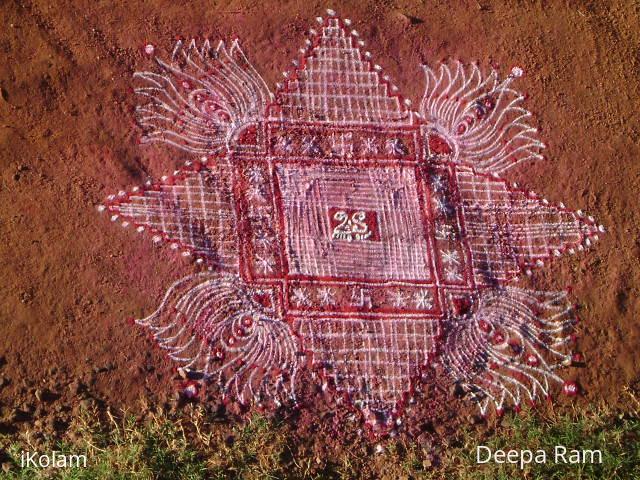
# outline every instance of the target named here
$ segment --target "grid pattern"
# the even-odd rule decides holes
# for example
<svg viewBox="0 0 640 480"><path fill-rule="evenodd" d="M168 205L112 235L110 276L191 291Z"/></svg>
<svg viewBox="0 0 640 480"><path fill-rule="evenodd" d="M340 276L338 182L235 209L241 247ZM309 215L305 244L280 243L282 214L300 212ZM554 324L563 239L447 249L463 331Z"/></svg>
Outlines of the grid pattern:
<svg viewBox="0 0 640 480"><path fill-rule="evenodd" d="M171 242L175 242L195 255L206 258L208 262L216 266L236 270L238 265L237 226L231 189L231 173L221 168L220 171L185 172L182 177L175 179L174 185L164 184L158 188L130 193L127 199L117 200L109 206L110 212L124 217L140 228L148 228L157 233L161 238Z"/></svg>
<svg viewBox="0 0 640 480"><path fill-rule="evenodd" d="M279 93L282 103L282 112L285 117L295 120L331 122L349 122L378 123L401 120L407 118L408 114L401 104L398 98L388 95L388 85L380 81L379 74L372 70L369 62L361 59L361 51L353 45L353 37L347 34L340 24L338 19L329 19L327 25L323 26L319 38L319 44L313 49L311 57L306 58L305 68L297 70L297 78L287 82L287 88Z"/></svg>
<svg viewBox="0 0 640 480"><path fill-rule="evenodd" d="M424 232L417 192L415 173L412 168L373 168L363 169L320 166L309 167L281 166L277 169L280 182L285 214L289 270L290 274L322 277L363 278L383 280L431 279L427 265L429 254ZM334 239L329 211L335 208L373 212L378 216L377 228L380 240L353 242Z"/></svg>
<svg viewBox="0 0 640 480"><path fill-rule="evenodd" d="M544 203L538 199L529 198L522 192L509 190L504 181L475 174L469 171L462 170L457 173L458 187L461 199L467 238L472 254L473 271L477 281L489 283L499 280L505 280L519 272L518 264L532 264L541 259L549 257L551 252L562 250L568 246L579 245L585 232L591 228L582 224L575 214Z"/></svg>
<svg viewBox="0 0 640 480"><path fill-rule="evenodd" d="M424 318L408 319L400 316L392 319L366 319L318 318L311 320L301 318L296 321L296 328L307 340L307 346L313 353L314 363L320 365L331 365L325 370L334 383L337 390L349 394L352 400L381 413L391 412L402 399L404 393L410 391L410 379L419 373L419 368L427 362L427 356L434 348L437 331L437 320Z"/></svg>

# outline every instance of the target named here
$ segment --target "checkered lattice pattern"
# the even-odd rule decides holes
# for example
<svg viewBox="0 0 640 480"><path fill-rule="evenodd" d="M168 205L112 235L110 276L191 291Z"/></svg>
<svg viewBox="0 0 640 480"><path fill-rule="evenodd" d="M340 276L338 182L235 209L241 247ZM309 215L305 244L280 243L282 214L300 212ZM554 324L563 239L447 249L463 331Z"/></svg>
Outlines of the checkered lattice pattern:
<svg viewBox="0 0 640 480"><path fill-rule="evenodd" d="M483 283L491 283L497 280L506 280L519 272L519 265L530 265L568 247L580 244L585 233L595 231L595 227L581 222L575 213L543 202L538 198L530 198L522 192L509 190L504 181L473 173L462 169L457 176L458 189L461 197L465 228L472 255L473 271L476 281Z"/></svg>
<svg viewBox="0 0 640 480"><path fill-rule="evenodd" d="M397 317L385 319L358 319L336 318L298 319L297 328L307 340L307 347L313 352L314 364L330 366L324 370L338 391L347 393L356 402L362 402L362 406L384 413L390 413L402 399L404 394L409 391L410 379L419 373L419 368L426 363L427 356L434 347L437 325L435 320Z"/></svg>
<svg viewBox="0 0 640 480"><path fill-rule="evenodd" d="M292 79L287 82L287 88L278 93L282 103L282 112L285 117L292 120L331 122L353 122L374 123L393 122L407 118L408 114L401 104L398 97L389 95L387 83L381 82L378 72L372 69L369 62L362 59L360 50L353 45L354 37L346 33L337 19L329 19L321 29L319 36L319 43L305 59L305 67L297 69L297 79Z"/></svg>
<svg viewBox="0 0 640 480"><path fill-rule="evenodd" d="M113 196L107 205L114 218L120 216L141 230L148 229L156 234L154 239L172 242L172 246L204 259L210 264L220 268L238 270L238 248L236 236L237 228L229 171L220 168L220 171L184 172L181 176L173 178L173 184L165 184L143 190L139 189L128 194L120 196Z"/></svg>

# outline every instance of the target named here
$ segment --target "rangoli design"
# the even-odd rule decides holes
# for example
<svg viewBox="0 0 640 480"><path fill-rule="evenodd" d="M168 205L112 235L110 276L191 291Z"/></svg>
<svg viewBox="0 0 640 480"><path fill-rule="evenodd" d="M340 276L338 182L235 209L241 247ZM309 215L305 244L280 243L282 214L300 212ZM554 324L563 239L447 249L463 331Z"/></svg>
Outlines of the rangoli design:
<svg viewBox="0 0 640 480"><path fill-rule="evenodd" d="M438 363L452 380L477 400L483 415L492 405L498 411L549 395L552 383L561 384L566 395L578 394L578 384L560 378L556 370L575 361L571 349L572 327L576 318L566 292L534 291L516 287L515 281L552 257L585 249L604 229L591 218L508 183L501 174L525 161L540 160L542 145L522 104L524 99L510 84L524 72L516 67L501 81L495 69L484 75L478 66L445 62L435 69L425 66L426 90L416 111L373 61L350 22L330 12L309 35L299 57L273 95L236 42L217 44L178 41L168 62L156 57L151 43L143 50L157 62L157 71L136 73L143 102L137 109L143 144L166 143L192 157L180 171L110 197L102 207L114 220L151 234L154 242L165 242L204 267L171 285L156 311L136 322L146 328L192 382L187 389L196 395L204 381L217 383L224 398L265 406L295 403L300 369L310 368L322 389L331 389L358 409L374 433L394 427L420 373Z"/></svg>

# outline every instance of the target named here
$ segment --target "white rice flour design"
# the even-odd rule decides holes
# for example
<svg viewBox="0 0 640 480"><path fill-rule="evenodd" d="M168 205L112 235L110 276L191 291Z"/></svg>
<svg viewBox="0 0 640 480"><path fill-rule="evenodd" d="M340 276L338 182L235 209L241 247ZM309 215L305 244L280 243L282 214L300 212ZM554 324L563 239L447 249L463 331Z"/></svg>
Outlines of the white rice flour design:
<svg viewBox="0 0 640 480"><path fill-rule="evenodd" d="M331 388L359 408L368 427L379 433L394 427L420 373L438 364L465 390L477 399L483 414L492 404L498 411L549 395L552 383L559 383L570 396L579 391L576 382L564 382L556 370L573 362L571 329L576 319L565 292L538 292L516 287L517 279L553 257L589 247L603 229L589 217L510 184L499 175L528 160L539 160L542 147L519 95L510 85L524 72L518 67L503 81L493 69L485 76L476 65L444 64L434 71L425 65L426 91L416 112L365 50L357 32L332 12L311 30L299 57L273 95L234 41L230 46L178 42L169 63L156 58L158 71L135 74L144 103L136 110L145 143L166 143L193 156L183 168L162 179L109 197L102 209L124 226L130 225L192 258L202 271L172 284L156 312L136 322L149 328L162 349L196 382L213 381L229 399L264 405L295 402L300 369L319 371L323 388ZM151 57L158 49L152 44L143 50Z"/></svg>

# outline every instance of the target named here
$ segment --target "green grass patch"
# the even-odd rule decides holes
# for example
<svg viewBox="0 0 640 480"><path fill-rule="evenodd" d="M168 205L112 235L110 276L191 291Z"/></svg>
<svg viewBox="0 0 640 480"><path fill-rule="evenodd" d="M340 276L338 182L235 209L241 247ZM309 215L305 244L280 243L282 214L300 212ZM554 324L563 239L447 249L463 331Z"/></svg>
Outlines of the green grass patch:
<svg viewBox="0 0 640 480"><path fill-rule="evenodd" d="M10 470L0 474L2 478L31 480L41 478L74 479L200 479L245 478L249 479L362 478L401 478L498 480L515 478L534 479L640 479L640 422L637 412L615 413L603 406L582 410L576 409L557 414L552 411L528 413L504 419L500 425L487 429L467 428L452 437L434 440L435 450L406 439L382 442L382 452L376 452L376 444L363 440L348 445L329 439L340 448L332 454L319 454L318 443L327 442L327 437L297 438L294 425L255 415L247 424L233 427L214 422L198 407L185 409L177 414L157 413L140 420L126 414L117 418L108 413L100 422L95 412L84 412L68 430L65 443L55 442L33 445L28 431L16 436L0 436L0 446L11 460L4 463ZM553 456L555 445L564 445L569 449L602 450L602 464L556 464L551 457L545 464L528 464L521 470L517 464L476 463L476 445L485 445L493 451L515 449L544 450ZM22 450L87 455L87 468L19 468Z"/></svg>

